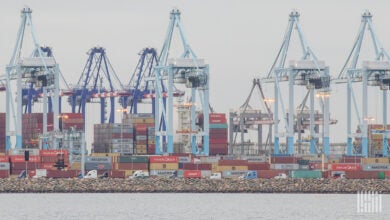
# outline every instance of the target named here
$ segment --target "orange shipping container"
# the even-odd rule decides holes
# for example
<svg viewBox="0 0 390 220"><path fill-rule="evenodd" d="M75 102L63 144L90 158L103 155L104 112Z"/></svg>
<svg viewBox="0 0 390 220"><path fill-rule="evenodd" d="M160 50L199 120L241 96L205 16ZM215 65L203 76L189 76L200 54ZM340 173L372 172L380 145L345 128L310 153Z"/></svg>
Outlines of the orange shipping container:
<svg viewBox="0 0 390 220"><path fill-rule="evenodd" d="M0 158L0 162L9 162L9 157L4 155L1 155Z"/></svg>
<svg viewBox="0 0 390 220"><path fill-rule="evenodd" d="M344 171L358 171L362 168L360 168L360 164L348 163L333 163L335 164L331 164L331 170Z"/></svg>
<svg viewBox="0 0 390 220"><path fill-rule="evenodd" d="M66 150L40 150L40 156L57 156L59 154L64 154L66 156L68 155L68 151Z"/></svg>
<svg viewBox="0 0 390 220"><path fill-rule="evenodd" d="M202 177L201 172L200 170L184 170L183 173L183 177L186 178L200 178Z"/></svg>
<svg viewBox="0 0 390 220"><path fill-rule="evenodd" d="M174 156L152 156L149 158L150 162L151 163L178 163L178 157Z"/></svg>

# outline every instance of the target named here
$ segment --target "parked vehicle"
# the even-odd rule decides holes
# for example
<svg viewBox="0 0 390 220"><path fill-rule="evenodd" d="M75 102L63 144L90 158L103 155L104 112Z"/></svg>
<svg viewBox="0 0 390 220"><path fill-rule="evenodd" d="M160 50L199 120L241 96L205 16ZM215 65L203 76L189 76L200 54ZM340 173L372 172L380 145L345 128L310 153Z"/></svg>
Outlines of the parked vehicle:
<svg viewBox="0 0 390 220"><path fill-rule="evenodd" d="M249 171L244 175L239 178L242 179L254 179L258 178L257 175L257 171Z"/></svg>
<svg viewBox="0 0 390 220"><path fill-rule="evenodd" d="M273 178L277 179L286 179L289 177L284 173L279 173L278 175Z"/></svg>
<svg viewBox="0 0 390 220"><path fill-rule="evenodd" d="M47 177L47 170L45 169L36 169L35 175L32 177L35 178Z"/></svg>
<svg viewBox="0 0 390 220"><path fill-rule="evenodd" d="M91 170L83 177L87 179L91 178L92 179L93 178L97 178L98 177L97 174L97 170Z"/></svg>
<svg viewBox="0 0 390 220"><path fill-rule="evenodd" d="M134 172L133 175L129 176L129 179L138 178L145 178L149 177L149 173L145 171L141 170L138 170Z"/></svg>
<svg viewBox="0 0 390 220"><path fill-rule="evenodd" d="M219 172L215 173L212 173L210 177L210 179L222 179L222 174Z"/></svg>

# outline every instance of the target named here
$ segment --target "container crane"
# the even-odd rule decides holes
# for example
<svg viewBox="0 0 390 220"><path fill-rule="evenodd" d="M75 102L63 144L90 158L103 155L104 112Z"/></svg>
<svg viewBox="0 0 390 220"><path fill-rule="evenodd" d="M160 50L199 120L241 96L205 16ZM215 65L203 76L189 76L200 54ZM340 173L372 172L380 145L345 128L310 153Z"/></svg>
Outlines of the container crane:
<svg viewBox="0 0 390 220"><path fill-rule="evenodd" d="M22 94L23 100L22 104L25 106L24 113L32 113L32 107L35 102L43 101L41 100L43 96L43 91L42 87L34 87L34 82L28 82L22 90ZM44 57L51 57L55 60L51 47L44 46L40 47L41 52ZM48 98L48 112L53 112L53 105L52 98L50 95ZM58 71L63 83L68 90L69 86L63 75L59 69ZM32 57L39 57L39 53L38 50L35 50L32 55ZM59 113L61 113L61 106L62 102L61 100L61 96L60 94L58 104L59 102Z"/></svg>
<svg viewBox="0 0 390 220"><path fill-rule="evenodd" d="M296 11L292 11L289 16L289 21L286 33L285 33L282 45L272 66L268 74L263 80L265 82L270 82L274 84L274 153L277 154L283 153L294 154L294 126L295 122L294 117L294 85L302 86L306 86L309 93L309 97L310 105L309 109L310 119L310 124L309 128L311 137L315 137L315 118L314 103L315 91L317 91L317 96L321 97L320 103L323 113L323 149L319 149L316 145L316 138L310 139L310 154L320 153L329 154L329 107L330 85L329 67L325 65L325 62L318 60L316 56L308 44L302 30L299 20L300 14ZM286 60L293 29L297 30L302 52L302 57L298 60L291 60L286 65ZM285 128L287 135L287 149L280 149L279 136L279 107L282 111ZM288 83L289 100L288 105L289 113L286 113L282 95L280 82L287 81Z"/></svg>
<svg viewBox="0 0 390 220"><path fill-rule="evenodd" d="M154 82L156 90L155 95L155 108L156 154L169 153L173 153L173 138L174 134L173 129L173 103L174 93L176 89L174 83L183 84L190 90L191 102L191 145L192 153L205 155L209 155L209 66L205 64L203 59L198 59L186 39L180 18L180 11L174 8L170 14L170 22L168 28L167 35L165 40L158 60L159 62L154 71ZM169 57L172 39L175 27L178 29L180 39L182 43L184 50L181 56L177 58L173 58ZM204 123L202 128L196 126L197 113L201 113L204 117ZM167 83L167 93L164 92L162 80ZM164 95L167 100L166 108L164 108ZM196 96L198 91L198 99Z"/></svg>
<svg viewBox="0 0 390 220"><path fill-rule="evenodd" d="M45 107L48 89L52 93L54 102L53 100L54 129L58 131L58 118L57 120L58 110L59 85L58 76L58 65L52 57L45 57L39 45L31 16L32 12L30 8L27 7L22 9L21 13L22 21L17 36L16 44L10 61L6 68L6 150L8 151L11 147L11 136L16 135L16 148L22 148L22 82L34 82L37 87L42 87L43 91L44 109L43 127L44 136L47 131L47 125L46 116L47 110ZM27 26L28 26L31 34L34 45L34 51L37 51L38 55L37 57L32 56L25 58L21 57L22 53L22 47ZM16 100L16 113L15 110L12 95L12 87L11 80L16 80L17 95ZM13 115L15 131L11 131L11 111Z"/></svg>
<svg viewBox="0 0 390 220"><path fill-rule="evenodd" d="M100 47L94 47L87 53L89 56L82 73L75 87L63 92L64 96L69 96L68 99L72 109L72 113L82 113L85 122L86 103L100 103L100 123L114 123L115 105L115 99L118 95L115 91L119 88L114 86L111 76L114 78L123 92L123 86L115 73L107 56L104 48ZM110 109L108 120L106 120L106 99L110 100L109 110ZM107 84L103 82L104 77L107 81Z"/></svg>
<svg viewBox="0 0 390 220"><path fill-rule="evenodd" d="M250 148L250 145L255 143L251 141L245 140L246 133L247 135L249 129L253 129L257 130L257 154L262 153L266 153L267 148L262 149L263 145L262 137L263 137L262 131L263 125L268 125L268 134L265 142L266 146L271 146L272 130L272 126L274 123L273 118L273 114L269 105L273 102L273 100L265 97L264 92L262 88L260 79L255 78L252 82L252 87L248 96L243 105L237 110L231 110L229 114L229 139L230 137L229 143L231 143L229 150L229 154L234 154L234 148L241 148L237 150L239 150L241 155L249 154L245 152L245 148ZM257 89L260 95L260 102L263 109L253 109L250 105L250 101L252 97L253 93Z"/></svg>
<svg viewBox="0 0 390 220"><path fill-rule="evenodd" d="M389 146L387 138L389 133L386 128L387 124L387 92L390 88L390 57L379 40L372 23L372 15L369 11L365 11L362 15L361 24L355 41L346 61L337 78L336 83L347 83L347 131L348 135L347 140L347 155L360 155L366 157L368 156L368 122L369 118L368 113L368 98L367 96L368 86L375 86L382 90L383 122L384 129L382 155L385 157L389 155ZM361 68L357 67L364 36L367 30L370 34L375 53L372 61L363 61ZM352 119L352 103L353 105L355 114L361 133L361 143L353 144L352 139L354 136L351 129ZM361 95L362 108L360 113L357 103L357 99L360 96L356 96L353 87L352 83L360 83L362 87L362 97Z"/></svg>

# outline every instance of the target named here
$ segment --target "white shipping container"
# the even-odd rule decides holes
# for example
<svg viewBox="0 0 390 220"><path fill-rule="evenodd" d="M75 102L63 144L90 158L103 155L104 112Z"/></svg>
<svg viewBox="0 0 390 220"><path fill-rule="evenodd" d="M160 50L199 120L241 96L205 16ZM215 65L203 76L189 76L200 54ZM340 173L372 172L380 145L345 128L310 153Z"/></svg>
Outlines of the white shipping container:
<svg viewBox="0 0 390 220"><path fill-rule="evenodd" d="M200 157L201 164L202 163L217 163L220 159L220 157L215 157L209 156L211 157Z"/></svg>
<svg viewBox="0 0 390 220"><path fill-rule="evenodd" d="M178 157L178 162L181 163L191 163L191 158L189 157Z"/></svg>
<svg viewBox="0 0 390 220"><path fill-rule="evenodd" d="M9 155L24 155L25 151L29 151L29 154L30 156L35 155L39 155L39 149L19 149L13 148L15 149L10 149L9 151Z"/></svg>
<svg viewBox="0 0 390 220"><path fill-rule="evenodd" d="M226 171L223 171L222 173L222 177L227 178L237 178L246 174L247 174L248 171L241 171L230 170Z"/></svg>
<svg viewBox="0 0 390 220"><path fill-rule="evenodd" d="M298 170L299 168L299 164L271 164L271 169L280 170Z"/></svg>

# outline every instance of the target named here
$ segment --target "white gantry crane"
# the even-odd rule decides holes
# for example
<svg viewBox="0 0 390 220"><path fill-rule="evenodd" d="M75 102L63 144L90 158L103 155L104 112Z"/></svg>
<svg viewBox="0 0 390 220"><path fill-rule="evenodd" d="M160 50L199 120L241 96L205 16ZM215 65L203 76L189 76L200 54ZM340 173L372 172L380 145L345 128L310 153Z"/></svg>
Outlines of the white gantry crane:
<svg viewBox="0 0 390 220"><path fill-rule="evenodd" d="M335 83L347 83L347 155L360 155L366 157L368 156L368 124L373 119L368 114L368 86L376 86L382 90L383 122L383 148L382 152L383 156L388 156L389 147L387 137L388 133L387 126L387 92L390 88L390 56L384 49L376 33L372 23L372 15L369 11L365 11L362 15L361 25L360 26L357 37L354 42L352 49ZM362 65L360 68L357 66L362 46L364 36L366 32L369 32L375 53L373 59L369 61L362 61ZM354 112L361 132L358 137L361 141L353 144L352 121L352 103L354 108ZM361 98L362 108L360 113L357 102L360 96L356 95L353 89L353 83L360 83L362 87L362 94Z"/></svg>
<svg viewBox="0 0 390 220"><path fill-rule="evenodd" d="M300 14L296 11L292 11L289 16L289 21L286 33L285 33L282 45L272 66L268 74L263 80L265 82L272 82L274 86L274 154L295 154L294 143L294 125L299 117L294 118L294 98L295 100L294 86L306 86L308 94L308 98L304 98L304 101L309 100L310 104L308 108L309 117L310 145L310 153L315 154L322 153L329 154L329 110L330 82L329 67L325 65L325 61L319 61L307 42L302 30L299 20ZM286 61L293 29L297 30L302 51L301 59ZM321 122L323 126L322 143L322 150L318 144L319 135L315 130L316 119L315 121L315 96L320 97L319 101L323 112ZM287 135L287 149L281 149L280 141L279 121L279 110L281 110L283 115L283 120L285 127L285 132ZM282 81L288 81L288 112L287 114L281 93ZM300 105L305 106L304 102Z"/></svg>

